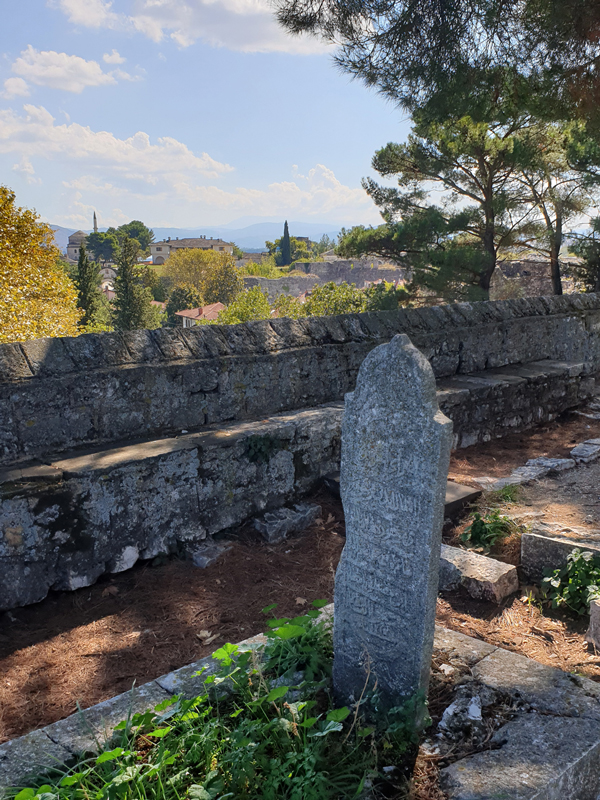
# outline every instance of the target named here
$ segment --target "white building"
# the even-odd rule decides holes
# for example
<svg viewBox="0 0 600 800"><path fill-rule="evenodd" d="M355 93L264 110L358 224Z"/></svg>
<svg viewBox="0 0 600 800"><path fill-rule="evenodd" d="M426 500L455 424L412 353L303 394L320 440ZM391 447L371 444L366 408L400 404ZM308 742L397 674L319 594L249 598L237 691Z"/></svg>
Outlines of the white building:
<svg viewBox="0 0 600 800"><path fill-rule="evenodd" d="M221 239L212 239L204 237L195 238L170 239L152 243L150 249L153 265L163 265L171 253L178 249L193 249L210 250L232 254L234 245L226 242Z"/></svg>

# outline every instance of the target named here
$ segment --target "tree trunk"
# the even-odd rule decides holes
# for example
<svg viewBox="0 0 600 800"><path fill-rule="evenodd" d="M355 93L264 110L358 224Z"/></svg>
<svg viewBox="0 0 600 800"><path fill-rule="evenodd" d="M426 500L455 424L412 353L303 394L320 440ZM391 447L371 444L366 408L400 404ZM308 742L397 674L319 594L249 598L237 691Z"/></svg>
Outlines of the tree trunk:
<svg viewBox="0 0 600 800"><path fill-rule="evenodd" d="M489 293L491 278L496 267L497 259L494 237L494 228L492 223L492 227L486 226L482 240L484 249L488 255L488 263L482 270L480 274L479 285L486 293L486 299Z"/></svg>
<svg viewBox="0 0 600 800"><path fill-rule="evenodd" d="M560 262L560 251L562 244L562 218L557 214L555 229L551 242L550 258L551 276L553 292L554 295L562 295L562 288Z"/></svg>

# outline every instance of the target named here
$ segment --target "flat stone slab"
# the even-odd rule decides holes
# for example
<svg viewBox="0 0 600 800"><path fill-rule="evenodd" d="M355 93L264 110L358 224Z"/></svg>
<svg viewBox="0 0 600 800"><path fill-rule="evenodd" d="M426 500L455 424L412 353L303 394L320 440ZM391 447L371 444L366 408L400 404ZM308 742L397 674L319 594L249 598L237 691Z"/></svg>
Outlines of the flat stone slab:
<svg viewBox="0 0 600 800"><path fill-rule="evenodd" d="M600 722L595 720L544 716L537 714L521 715L497 731L490 742L496 749L488 750L460 760L441 771L441 786L448 794L450 800L596 800L600 789Z"/></svg>
<svg viewBox="0 0 600 800"><path fill-rule="evenodd" d="M556 472L561 472L576 467L576 462L571 458L566 459L543 457L528 460L525 466L520 467L516 469L507 477L498 480L490 487L494 490L498 490L503 488L508 485L521 485L545 477L550 474Z"/></svg>
<svg viewBox="0 0 600 800"><path fill-rule="evenodd" d="M467 486L448 480L446 488L444 514L445 518L451 518L457 514L464 506L476 500L482 494L482 490ZM340 496L340 472L333 472L323 476L323 481L328 490L333 494L338 497ZM490 479L494 484L496 479Z"/></svg>
<svg viewBox="0 0 600 800"><path fill-rule="evenodd" d="M573 448L570 452L570 456L578 463L589 463L596 460L600 457L600 438L587 440Z"/></svg>
<svg viewBox="0 0 600 800"><path fill-rule="evenodd" d="M499 603L519 589L519 581L516 567L470 550L465 550L443 544L441 549L439 590L449 590L463 586L472 597Z"/></svg>
<svg viewBox="0 0 600 800"><path fill-rule="evenodd" d="M576 535L562 536L544 532L544 528L536 527L533 531L523 533L521 540L521 567L528 580L539 583L544 576L544 570L562 568L567 562L567 557L574 548L591 551L600 558L600 538L584 538Z"/></svg>
<svg viewBox="0 0 600 800"><path fill-rule="evenodd" d="M41 729L12 740L0 745L0 798L4 796L4 789L11 787L20 787L26 784L28 778L35 777L36 773L54 767L60 767L73 758L73 754L70 750L52 741L48 736L45 729Z"/></svg>

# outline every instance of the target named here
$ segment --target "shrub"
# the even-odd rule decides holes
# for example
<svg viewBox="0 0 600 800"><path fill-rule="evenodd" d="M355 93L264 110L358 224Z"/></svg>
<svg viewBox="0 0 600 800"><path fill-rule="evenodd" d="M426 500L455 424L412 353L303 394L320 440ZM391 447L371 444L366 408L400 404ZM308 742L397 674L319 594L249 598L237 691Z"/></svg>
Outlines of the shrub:
<svg viewBox="0 0 600 800"><path fill-rule="evenodd" d="M514 528L514 524L509 518L500 515L499 509L494 509L486 518L482 518L481 514L475 511L473 521L465 530L460 537L462 542L467 544L471 547L481 549L485 552L489 552L490 548L499 540L510 534Z"/></svg>
<svg viewBox="0 0 600 800"><path fill-rule="evenodd" d="M552 603L552 607L556 608L564 605L580 615L588 613L590 601L594 599L600 599L600 558L594 556L592 552L580 550L576 547L567 557L567 564L561 569L556 569L551 572L547 570L547 575L543 578L542 585L547 597Z"/></svg>

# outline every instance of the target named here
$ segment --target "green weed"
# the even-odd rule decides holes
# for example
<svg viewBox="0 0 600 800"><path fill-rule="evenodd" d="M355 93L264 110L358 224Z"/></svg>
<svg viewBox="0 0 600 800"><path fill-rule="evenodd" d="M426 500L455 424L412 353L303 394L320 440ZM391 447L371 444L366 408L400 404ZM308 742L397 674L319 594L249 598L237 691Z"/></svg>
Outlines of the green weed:
<svg viewBox="0 0 600 800"><path fill-rule="evenodd" d="M546 570L546 576L542 581L542 586L548 599L552 601L552 608L566 606L580 615L588 613L590 601L594 599L600 599L600 558L594 556L592 552L580 550L576 547L567 557L567 564L563 568L552 571Z"/></svg>
<svg viewBox="0 0 600 800"><path fill-rule="evenodd" d="M501 539L513 532L515 525L509 518L500 515L499 509L493 509L484 519L478 511L474 513L472 522L461 535L460 540L470 547L481 549L486 553Z"/></svg>
<svg viewBox="0 0 600 800"><path fill-rule="evenodd" d="M368 724L364 712L372 695L352 710L334 705L331 688L332 647L331 628L319 615L325 601L316 601L306 615L269 620L266 646L243 651L229 643L212 654L217 664L214 673L205 675L205 693L192 699L171 697L151 711L136 714L119 724L107 749L98 756L79 760L75 766L8 795L15 800L236 800L318 800L359 798L368 786L400 797L406 755L416 742L414 705L394 709ZM392 776L383 766L398 765Z"/></svg>

